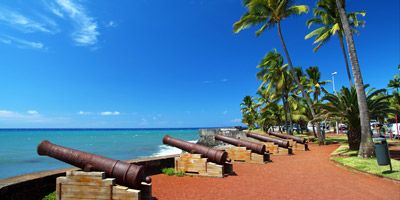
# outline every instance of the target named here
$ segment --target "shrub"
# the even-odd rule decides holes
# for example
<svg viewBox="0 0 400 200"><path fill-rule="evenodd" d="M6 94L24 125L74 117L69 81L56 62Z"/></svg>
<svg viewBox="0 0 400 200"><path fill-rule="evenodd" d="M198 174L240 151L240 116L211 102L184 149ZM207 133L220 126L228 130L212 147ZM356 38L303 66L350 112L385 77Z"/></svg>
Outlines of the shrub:
<svg viewBox="0 0 400 200"><path fill-rule="evenodd" d="M45 196L42 200L56 200L56 192L53 192Z"/></svg>
<svg viewBox="0 0 400 200"><path fill-rule="evenodd" d="M162 173L168 175L168 176L172 176L175 175L175 169L173 168L163 168L162 171Z"/></svg>

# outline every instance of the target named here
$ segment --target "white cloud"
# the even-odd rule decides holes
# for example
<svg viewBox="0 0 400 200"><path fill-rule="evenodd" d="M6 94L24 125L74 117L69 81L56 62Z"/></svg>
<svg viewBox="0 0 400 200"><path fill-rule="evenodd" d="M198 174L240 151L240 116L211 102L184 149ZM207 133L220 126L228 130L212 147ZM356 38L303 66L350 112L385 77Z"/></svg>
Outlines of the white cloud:
<svg viewBox="0 0 400 200"><path fill-rule="evenodd" d="M34 115L39 115L39 112L35 110L29 110L28 109L27 114Z"/></svg>
<svg viewBox="0 0 400 200"><path fill-rule="evenodd" d="M42 2L44 3L44 4L50 12L57 16L61 18L64 18L64 15L59 7L56 6L53 1L46 0Z"/></svg>
<svg viewBox="0 0 400 200"><path fill-rule="evenodd" d="M35 123L39 123L48 121L49 120L40 115L39 114L37 111L32 110L28 111L25 113L21 113L13 111L7 110L0 110L0 121L22 122Z"/></svg>
<svg viewBox="0 0 400 200"><path fill-rule="evenodd" d="M0 8L0 22L2 22L12 27L20 30L24 32L37 32L54 33L55 31L54 29L53 31L54 25L48 24L43 22L39 22L21 14L18 12L6 9L7 8Z"/></svg>
<svg viewBox="0 0 400 200"><path fill-rule="evenodd" d="M101 112L100 115L105 116L113 116L120 115L120 112L116 111L113 112L109 111L103 111L105 112Z"/></svg>
<svg viewBox="0 0 400 200"><path fill-rule="evenodd" d="M87 14L85 9L82 5L77 3L72 0L56 0L56 2L62 11L66 13L73 22L76 28L76 29L72 34L73 39L78 46L88 46L96 44L99 33L97 30L97 24L95 20Z"/></svg>
<svg viewBox="0 0 400 200"><path fill-rule="evenodd" d="M226 82L230 80L226 78L225 78L224 78L219 81L224 82Z"/></svg>
<svg viewBox="0 0 400 200"><path fill-rule="evenodd" d="M81 115L88 115L93 114L91 112L81 111L80 111L76 114Z"/></svg>
<svg viewBox="0 0 400 200"><path fill-rule="evenodd" d="M5 44L10 45L14 44L16 47L24 49L28 48L35 49L44 49L45 47L45 45L43 43L39 42L35 42L26 40L13 37L9 36L2 36L4 37L0 37L0 42Z"/></svg>
<svg viewBox="0 0 400 200"><path fill-rule="evenodd" d="M211 81L207 80L202 82L205 84L208 84L213 82Z"/></svg>
<svg viewBox="0 0 400 200"><path fill-rule="evenodd" d="M242 122L243 121L239 118L235 118L237 119L232 119L231 122L238 123Z"/></svg>
<svg viewBox="0 0 400 200"><path fill-rule="evenodd" d="M110 21L106 23L105 27L109 28L113 28L117 27L117 23L112 20L110 20Z"/></svg>

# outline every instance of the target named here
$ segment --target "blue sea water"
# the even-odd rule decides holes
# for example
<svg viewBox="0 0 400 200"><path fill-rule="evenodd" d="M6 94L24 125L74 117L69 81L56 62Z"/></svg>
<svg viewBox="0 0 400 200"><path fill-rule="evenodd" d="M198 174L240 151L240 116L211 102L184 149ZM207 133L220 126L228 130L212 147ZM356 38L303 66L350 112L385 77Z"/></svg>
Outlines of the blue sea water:
<svg viewBox="0 0 400 200"><path fill-rule="evenodd" d="M23 174L40 171L69 167L72 166L55 159L45 156L39 156L36 151L37 145L43 140L48 140L53 143L64 146L120 160L125 160L151 156L156 156L173 154L181 152L180 150L169 146L162 145L162 139L165 134L188 141L196 141L198 137L198 129L51 129L25 129L21 130L15 129L0 129L0 179Z"/></svg>

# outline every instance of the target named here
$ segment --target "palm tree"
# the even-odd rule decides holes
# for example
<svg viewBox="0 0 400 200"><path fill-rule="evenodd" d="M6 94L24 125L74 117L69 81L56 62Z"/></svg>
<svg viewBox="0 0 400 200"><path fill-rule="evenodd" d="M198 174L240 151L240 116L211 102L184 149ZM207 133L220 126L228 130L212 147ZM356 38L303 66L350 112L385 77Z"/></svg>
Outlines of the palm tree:
<svg viewBox="0 0 400 200"><path fill-rule="evenodd" d="M256 128L256 123L258 116L257 108L258 108L257 104L256 104L251 96L245 96L242 103L241 104L241 110L243 117L242 122L247 125L250 130Z"/></svg>
<svg viewBox="0 0 400 200"><path fill-rule="evenodd" d="M291 112L290 107L288 103L288 99L292 83L290 75L287 69L287 64L284 64L283 57L275 50L270 52L262 59L261 63L256 67L261 69L257 74L257 78L262 81L260 88L264 88L266 85L265 93L270 94L271 99L275 100L279 98L281 99L284 106L285 111L285 130L289 130L288 133L291 134L293 129L292 126ZM287 125L289 121L289 129Z"/></svg>
<svg viewBox="0 0 400 200"><path fill-rule="evenodd" d="M362 150L360 145L362 137L362 127L360 123L359 107L357 95L358 95L355 87L350 88L343 87L340 92L336 94L331 94L329 93L321 99L328 102L325 104L319 104L322 109L321 117L338 118L342 121L348 125L348 138L349 148L352 150ZM367 92L367 104L369 109L369 113L368 113L371 118L386 117L388 113L393 113L394 111L390 106L389 99L392 97L385 95L386 91L385 89L376 90L372 89ZM367 88L368 84L364 87Z"/></svg>
<svg viewBox="0 0 400 200"><path fill-rule="evenodd" d="M322 87L331 81L324 80L326 81L322 81L321 78L321 74L318 67L316 66L312 66L306 69L306 71L308 78L309 87L310 87L313 93L314 101L319 101L319 96L320 96L322 91L324 91L326 93L328 92Z"/></svg>
<svg viewBox="0 0 400 200"><path fill-rule="evenodd" d="M244 4L248 11L241 17L241 19L234 24L234 32L237 33L244 29L252 26L256 26L263 23L262 27L255 32L257 36L261 35L265 30L277 26L278 34L280 38L288 63L289 68L291 72L293 79L300 89L304 98L311 109L312 114L314 117L316 116L310 98L304 90L304 88L297 76L294 76L295 73L291 58L290 59L289 53L282 34L281 25L281 21L293 15L299 15L308 12L308 6L304 5L293 5L293 1L289 0L243 0Z"/></svg>
<svg viewBox="0 0 400 200"><path fill-rule="evenodd" d="M330 81L325 81L321 80L321 74L318 67L316 66L310 66L310 67L306 69L306 74L307 76L305 77L306 81L306 86L313 94L313 105L317 105L320 101L319 96L320 96L322 92L327 93L328 93L324 88L323 86L327 84ZM315 132L315 121L316 123L317 130L320 129L320 124L318 120L313 120L312 124L313 128L313 132ZM319 141L319 144L324 144L324 135L322 135L318 137ZM318 114L320 112L318 107L314 106L315 112Z"/></svg>
<svg viewBox="0 0 400 200"><path fill-rule="evenodd" d="M305 36L305 40L315 36L315 40L313 44L317 44L317 46L313 49L315 53L321 46L328 42L330 38L336 34L338 35L340 44L345 62L347 74L350 86L353 86L348 59L346 54L346 50L344 44L344 34L339 13L336 5L335 0L320 0L317 4L317 8L314 9L314 18L307 21L307 26L310 28L314 23L320 27L311 32ZM348 13L347 16L350 22L351 31L354 33L357 33L356 27L360 26L364 26L365 21L360 21L357 17L358 15L365 16L365 12L356 12Z"/></svg>
<svg viewBox="0 0 400 200"><path fill-rule="evenodd" d="M374 148L370 131L371 131L370 126L370 122L368 112L367 98L365 93L364 86L361 73L355 46L352 34L350 25L346 14L344 5L345 1L343 0L336 0L337 7L340 14L341 22L345 35L347 47L349 54L350 59L354 78L355 86L357 93L357 99L359 107L360 120L361 130L361 138L360 149L357 156L364 158L371 157L374 155Z"/></svg>
<svg viewBox="0 0 400 200"><path fill-rule="evenodd" d="M396 89L396 92L399 92L400 84L400 78L396 77L394 77L394 79L389 81L388 87L395 89Z"/></svg>
<svg viewBox="0 0 400 200"><path fill-rule="evenodd" d="M388 87L391 88L396 89L397 94L399 92L400 84L400 63L398 66L399 74L394 75L394 76L393 80L390 80L388 84Z"/></svg>

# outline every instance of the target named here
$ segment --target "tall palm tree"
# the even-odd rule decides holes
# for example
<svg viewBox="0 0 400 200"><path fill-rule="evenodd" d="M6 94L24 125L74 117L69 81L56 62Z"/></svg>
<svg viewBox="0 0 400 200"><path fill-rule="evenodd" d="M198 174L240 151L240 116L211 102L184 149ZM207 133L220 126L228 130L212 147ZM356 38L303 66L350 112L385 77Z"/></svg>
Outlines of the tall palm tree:
<svg viewBox="0 0 400 200"><path fill-rule="evenodd" d="M241 110L243 117L242 122L246 124L248 124L247 125L249 129L253 129L256 128L256 124L258 116L257 108L258 108L257 104L256 104L251 96L245 96L242 103L241 104Z"/></svg>
<svg viewBox="0 0 400 200"><path fill-rule="evenodd" d="M345 34L346 42L352 67L352 70L354 78L355 86L357 93L357 99L359 107L360 120L361 130L361 138L360 149L357 156L364 158L371 157L374 155L374 147L371 136L370 131L371 131L370 126L370 122L368 112L367 98L366 96L363 82L355 46L353 39L351 28L346 14L344 4L346 0L336 0L337 7L339 11L341 20L342 27Z"/></svg>
<svg viewBox="0 0 400 200"><path fill-rule="evenodd" d="M360 145L362 137L361 131L362 127L360 123L360 119L358 102L357 97L358 95L355 87L350 88L343 87L339 93L335 94L328 94L321 99L328 101L326 102L328 103L320 105L323 111L321 116L331 118L336 117L347 124L349 129L348 136L348 141L350 150L362 150ZM372 89L367 91L367 103L369 110L368 115L372 118L379 118L386 117L390 113L394 113L394 110L391 108L389 100L392 96L385 95L386 91L385 89L376 90ZM367 89L368 85L365 86Z"/></svg>
<svg viewBox="0 0 400 200"><path fill-rule="evenodd" d="M283 36L281 26L281 21L293 15L299 15L308 12L308 6L304 5L294 5L294 1L290 0L243 0L244 5L247 9L247 11L241 18L241 19L234 24L234 32L237 33L244 29L252 26L256 26L262 24L261 28L255 32L257 36L258 36L266 30L277 26L278 34L280 38L288 63L289 68L292 74L294 80L300 89L304 98L311 109L312 114L314 117L316 116L310 99L303 86L297 76L293 76L295 73L293 65L285 42Z"/></svg>
<svg viewBox="0 0 400 200"><path fill-rule="evenodd" d="M317 8L314 9L314 18L307 21L307 25L309 28L314 24L320 26L305 36L305 40L315 36L315 40L313 44L317 44L317 46L313 49L315 53L319 48L329 41L331 37L336 34L338 35L340 44L345 62L347 74L350 86L353 86L348 60L344 43L344 34L339 12L338 11L335 0L321 0L317 2ZM358 15L365 16L365 12L362 11L349 13L346 15L350 22L351 31L354 33L357 33L356 27L360 26L364 26L365 21L360 21L357 17Z"/></svg>
<svg viewBox="0 0 400 200"><path fill-rule="evenodd" d="M257 74L257 78L262 81L260 88L266 86L265 93L270 94L271 99L275 100L280 97L284 106L285 111L285 128L289 134L292 134L293 127L292 123L290 106L289 107L288 99L292 84L291 78L290 74L287 69L287 64L285 64L282 56L275 50L270 52L262 59L261 63L256 67L261 69ZM289 121L289 129L287 125Z"/></svg>

